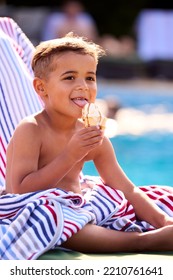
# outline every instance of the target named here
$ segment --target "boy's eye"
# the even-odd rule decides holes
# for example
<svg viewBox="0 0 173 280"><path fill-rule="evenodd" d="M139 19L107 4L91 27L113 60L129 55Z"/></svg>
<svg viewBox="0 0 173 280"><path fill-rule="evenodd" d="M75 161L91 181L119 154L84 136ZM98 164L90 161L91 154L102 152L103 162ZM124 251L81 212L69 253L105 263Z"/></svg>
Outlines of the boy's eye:
<svg viewBox="0 0 173 280"><path fill-rule="evenodd" d="M95 78L90 76L91 77L87 77L87 80L91 81L95 81Z"/></svg>
<svg viewBox="0 0 173 280"><path fill-rule="evenodd" d="M69 76L65 77L65 80L73 80L74 78L74 76Z"/></svg>

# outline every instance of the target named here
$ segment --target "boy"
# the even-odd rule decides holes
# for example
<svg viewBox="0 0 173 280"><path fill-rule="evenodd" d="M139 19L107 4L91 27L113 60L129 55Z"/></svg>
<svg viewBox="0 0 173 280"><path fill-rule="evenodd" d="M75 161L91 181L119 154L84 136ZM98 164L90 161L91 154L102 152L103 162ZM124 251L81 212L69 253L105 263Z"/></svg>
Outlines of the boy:
<svg viewBox="0 0 173 280"><path fill-rule="evenodd" d="M106 216L101 217L101 209L95 223L91 224L87 223L83 228L61 245L64 247L83 252L151 251L156 250L173 250L173 242L172 238L173 232L173 214L172 203L170 209L170 216L164 212L139 188L135 187L123 172L118 163L111 144L99 127L91 127L85 128L83 123L80 119L82 115L82 108L87 104L95 101L97 92L96 75L97 65L99 57L104 55L104 51L97 45L87 41L70 33L66 37L41 43L36 49L32 62L32 66L35 77L33 83L35 90L44 103L44 109L38 113L24 119L17 128L9 144L7 152L6 187L7 192L15 194L23 194L56 188L61 189L64 193L83 194L80 182L80 173L85 161L93 160L100 175L102 182L89 191L89 199L85 194L86 204L82 208L87 211L91 210L96 215L99 208L92 201L94 194L99 201L99 192L106 201L101 207L114 204L118 198L123 200L127 208L132 205L137 217L138 222L147 221L146 230L141 223L142 230L137 226L128 230L133 232L126 232L111 230L113 223L105 228L104 220ZM165 188L165 192L172 198L173 192L171 188L169 190ZM142 231L157 228L149 232L142 233ZM110 216L112 212L107 209Z"/></svg>

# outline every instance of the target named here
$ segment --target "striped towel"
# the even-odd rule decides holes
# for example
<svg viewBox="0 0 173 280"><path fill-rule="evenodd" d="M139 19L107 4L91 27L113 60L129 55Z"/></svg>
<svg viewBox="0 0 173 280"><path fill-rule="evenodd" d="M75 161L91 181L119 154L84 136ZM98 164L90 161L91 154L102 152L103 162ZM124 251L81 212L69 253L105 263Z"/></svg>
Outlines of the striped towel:
<svg viewBox="0 0 173 280"><path fill-rule="evenodd" d="M84 196L87 202L88 201L91 208L88 208L88 210L95 214L96 224L104 227L120 231L134 231L143 232L155 229L154 227L148 223L144 221L139 221L136 216L133 206L129 203L122 192L118 190L110 188L109 186L105 186L100 178L96 176L89 176L85 175L82 180L88 183L93 184L93 189L89 189L85 192ZM173 217L173 187L165 186L143 186L139 188L146 193L153 201L159 207L169 216ZM87 209L87 203L84 207Z"/></svg>
<svg viewBox="0 0 173 280"><path fill-rule="evenodd" d="M95 218L93 214L81 207L84 205L84 199L82 196L72 193L68 193L59 189L53 189L46 191L36 192L19 195L10 194L2 195L0 198L0 260L9 260L36 259L46 251L59 246L88 223L90 222L94 222Z"/></svg>
<svg viewBox="0 0 173 280"><path fill-rule="evenodd" d="M104 185L99 178L91 177L88 180L92 180L93 188L85 189L83 195L75 194L71 192L66 192L60 189L53 189L45 191L36 192L19 195L17 194L8 194L0 196L0 259L4 260L9 259L36 259L47 250L56 248L63 244L66 240L83 228L88 223L93 223L106 228L122 231L135 231L142 232L155 229L151 225L144 221L139 221L132 206L125 198L122 192ZM169 215L173 217L173 188L169 187L152 186L140 187L150 198L154 200L157 205Z"/></svg>

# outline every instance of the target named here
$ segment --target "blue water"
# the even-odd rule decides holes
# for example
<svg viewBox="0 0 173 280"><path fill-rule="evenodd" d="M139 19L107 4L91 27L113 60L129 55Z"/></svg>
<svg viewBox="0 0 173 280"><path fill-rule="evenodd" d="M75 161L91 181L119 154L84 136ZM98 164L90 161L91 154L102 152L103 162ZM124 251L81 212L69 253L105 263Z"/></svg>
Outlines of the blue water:
<svg viewBox="0 0 173 280"><path fill-rule="evenodd" d="M110 139L115 150L117 158L121 166L129 178L137 185L149 185L153 184L173 186L173 133L165 133L150 133L138 136L130 135L118 135L115 137ZM116 99L118 99L123 106L133 108L137 108L144 111L151 110L151 111L160 106L164 107L164 112L173 112L173 95L166 91L153 92L155 91L147 92L143 90L143 94L141 94L142 90L128 89L121 88L114 85L115 86L103 86L99 88L99 98L104 98L109 95L113 96L113 92ZM83 174L98 175L97 171L91 161L85 164L83 171L85 173Z"/></svg>
<svg viewBox="0 0 173 280"><path fill-rule="evenodd" d="M167 112L173 112L173 86L172 84L172 88L166 89L161 88L161 89L157 88L157 89L152 88L150 89L146 88L146 89L131 87L125 87L113 84L101 84L101 82L98 86L98 96L96 97L104 99L108 97L114 98L116 100L123 106L121 107L131 107L136 109L140 109L143 111L148 112L153 109L158 107L162 107Z"/></svg>

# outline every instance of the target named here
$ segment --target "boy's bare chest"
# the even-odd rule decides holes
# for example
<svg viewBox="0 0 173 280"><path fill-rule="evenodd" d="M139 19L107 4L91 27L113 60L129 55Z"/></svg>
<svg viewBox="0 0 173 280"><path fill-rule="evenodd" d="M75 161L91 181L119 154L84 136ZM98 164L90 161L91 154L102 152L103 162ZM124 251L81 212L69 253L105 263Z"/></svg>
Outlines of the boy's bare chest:
<svg viewBox="0 0 173 280"><path fill-rule="evenodd" d="M69 142L71 137L67 137L60 135L56 134L48 135L50 134L45 134L42 143L40 154L40 160L45 161L50 161L52 160L60 154L65 150L68 143Z"/></svg>
<svg viewBox="0 0 173 280"><path fill-rule="evenodd" d="M61 156L61 155L67 148L67 146L72 136L72 134L67 135L55 134L56 133L52 134L45 133L44 136L41 147L39 161L39 166L40 168L48 164L56 158L56 157ZM74 170L75 168L77 173L82 167L84 162L84 161L82 161L75 165ZM78 147L73 147L76 148Z"/></svg>

